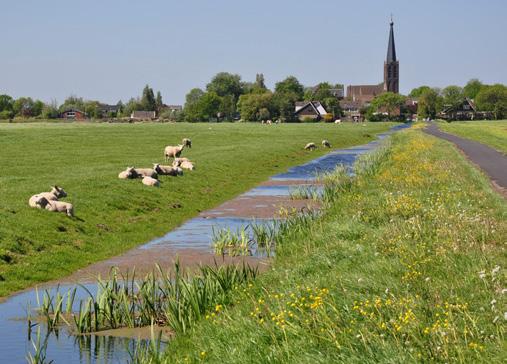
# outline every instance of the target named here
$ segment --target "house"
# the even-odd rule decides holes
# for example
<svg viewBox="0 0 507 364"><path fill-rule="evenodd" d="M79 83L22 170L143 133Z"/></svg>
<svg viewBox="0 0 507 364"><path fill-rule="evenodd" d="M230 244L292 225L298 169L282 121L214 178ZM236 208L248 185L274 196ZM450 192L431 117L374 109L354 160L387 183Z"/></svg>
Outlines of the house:
<svg viewBox="0 0 507 364"><path fill-rule="evenodd" d="M474 102L470 98L465 98L460 104L456 106L450 105L444 105L443 110L439 113L439 117L445 120L472 120L476 119L477 113L477 109Z"/></svg>
<svg viewBox="0 0 507 364"><path fill-rule="evenodd" d="M120 109L119 105L112 105L104 104L100 104L99 107L102 117L117 116Z"/></svg>
<svg viewBox="0 0 507 364"><path fill-rule="evenodd" d="M152 120L156 118L156 112L154 111L133 111L131 114L130 119L135 120Z"/></svg>
<svg viewBox="0 0 507 364"><path fill-rule="evenodd" d="M362 103L362 104L369 103L377 96L384 92L384 84L379 84L377 85L349 85L347 88L347 99L356 102L356 101Z"/></svg>
<svg viewBox="0 0 507 364"><path fill-rule="evenodd" d="M362 115L361 110L364 107L368 105L360 101L357 101L345 99L340 101L340 106L344 115L344 120L349 121L359 122L364 120L364 115Z"/></svg>
<svg viewBox="0 0 507 364"><path fill-rule="evenodd" d="M60 117L64 119L75 120L83 120L87 119L87 114L84 112L80 110L74 108L70 108L63 111L60 115Z"/></svg>
<svg viewBox="0 0 507 364"><path fill-rule="evenodd" d="M295 116L301 121L308 119L319 120L328 114L327 112L321 103L317 101L309 101L307 102L297 102L295 108Z"/></svg>
<svg viewBox="0 0 507 364"><path fill-rule="evenodd" d="M161 109L163 109L160 111L165 111L167 110L173 113L177 113L182 111L183 110L183 106L181 105L163 105Z"/></svg>

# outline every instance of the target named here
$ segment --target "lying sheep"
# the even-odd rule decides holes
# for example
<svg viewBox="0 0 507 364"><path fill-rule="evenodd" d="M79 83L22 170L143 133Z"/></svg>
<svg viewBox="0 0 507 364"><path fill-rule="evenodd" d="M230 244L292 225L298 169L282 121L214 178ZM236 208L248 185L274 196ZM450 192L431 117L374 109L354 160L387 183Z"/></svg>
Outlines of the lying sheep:
<svg viewBox="0 0 507 364"><path fill-rule="evenodd" d="M182 141L182 145L184 145L186 147L190 148L192 147L192 143L191 139L185 138L183 138Z"/></svg>
<svg viewBox="0 0 507 364"><path fill-rule="evenodd" d="M185 157L180 157L182 158L176 158L173 160L173 164L171 164L175 167L179 167L180 166L182 162L187 161L185 162L190 162L190 160L189 159Z"/></svg>
<svg viewBox="0 0 507 364"><path fill-rule="evenodd" d="M316 143L309 143L305 145L304 149L307 150L313 150L317 148L315 144Z"/></svg>
<svg viewBox="0 0 507 364"><path fill-rule="evenodd" d="M159 187L161 182L156 179L148 176L145 176L142 180L142 182L144 185L151 186Z"/></svg>
<svg viewBox="0 0 507 364"><path fill-rule="evenodd" d="M73 205L71 203L60 201L51 200L51 201L46 199L45 197L39 197L41 198L37 199L36 203L39 207L40 208L44 208L49 211L56 212L65 212L69 217L73 217L74 213Z"/></svg>
<svg viewBox="0 0 507 364"><path fill-rule="evenodd" d="M127 167L127 169L119 173L118 177L121 179L131 179L138 178L138 175L134 167Z"/></svg>
<svg viewBox="0 0 507 364"><path fill-rule="evenodd" d="M180 165L181 168L183 169L194 170L195 168L192 162L188 161L183 161Z"/></svg>
<svg viewBox="0 0 507 364"><path fill-rule="evenodd" d="M141 178L146 177L150 177L155 179L158 177L157 173L154 169L150 168L134 168L134 170L137 175L137 177Z"/></svg>
<svg viewBox="0 0 507 364"><path fill-rule="evenodd" d="M158 174L163 175L168 175L173 176L182 175L183 173L182 169L177 166L171 165L173 166L162 165L158 164L154 164L154 168L153 168Z"/></svg>
<svg viewBox="0 0 507 364"><path fill-rule="evenodd" d="M329 148L331 148L331 145L329 141L325 140L323 140L322 143L323 146Z"/></svg>
<svg viewBox="0 0 507 364"><path fill-rule="evenodd" d="M164 150L164 152L165 160L168 161L170 157L171 158L175 158L180 156L182 151L185 147L185 145L179 145L177 146L166 146Z"/></svg>
<svg viewBox="0 0 507 364"><path fill-rule="evenodd" d="M337 119L333 122L336 124L340 124L341 123L341 119Z"/></svg>
<svg viewBox="0 0 507 364"><path fill-rule="evenodd" d="M59 198L66 197L67 193L62 188L55 185L56 186L53 186L50 192L43 192L32 196L29 200L29 206L32 207L36 208L40 208L40 206L35 202L40 198L38 197L43 197L47 199L47 200L54 201L58 200Z"/></svg>

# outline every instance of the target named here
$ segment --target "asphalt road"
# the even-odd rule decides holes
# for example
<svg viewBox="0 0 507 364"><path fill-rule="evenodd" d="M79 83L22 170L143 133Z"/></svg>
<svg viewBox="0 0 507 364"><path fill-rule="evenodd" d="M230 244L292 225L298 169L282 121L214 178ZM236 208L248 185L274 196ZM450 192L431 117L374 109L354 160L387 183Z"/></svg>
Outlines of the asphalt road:
<svg viewBox="0 0 507 364"><path fill-rule="evenodd" d="M498 187L505 191L507 190L507 156L506 156L490 147L480 143L440 131L435 123L431 123L423 130L429 134L443 139L453 143L465 154L467 158L482 169Z"/></svg>

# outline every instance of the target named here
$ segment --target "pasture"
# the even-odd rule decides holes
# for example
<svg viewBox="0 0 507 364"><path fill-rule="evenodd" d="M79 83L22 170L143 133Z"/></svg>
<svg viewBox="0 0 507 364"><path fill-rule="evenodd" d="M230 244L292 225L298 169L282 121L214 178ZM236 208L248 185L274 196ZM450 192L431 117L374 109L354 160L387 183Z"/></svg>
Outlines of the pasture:
<svg viewBox="0 0 507 364"><path fill-rule="evenodd" d="M507 123L506 119L501 121L481 121L469 122L471 121L463 122L439 123L440 130L460 136L464 138L471 139L487 145L507 155Z"/></svg>
<svg viewBox="0 0 507 364"><path fill-rule="evenodd" d="M392 124L378 123L330 125L322 124L290 124L266 126L257 124L155 124L34 123L30 124L0 124L0 288L0 297L37 283L61 277L93 262L116 255L169 231L187 219L252 187L270 176L291 166L317 157L327 151L320 147L312 152L302 150L305 143L314 142L320 146L321 140L326 139L336 148L365 143L373 139L377 133L387 130ZM195 162L197 169L178 177L161 177L161 188L146 187L138 180L119 180L117 174L128 166L151 167L152 163L163 162L163 147L180 143L183 137L192 138L193 148L184 150L183 155ZM31 195L50 189L55 184L64 187L68 194L63 200L73 203L75 210L75 218L28 207L28 200Z"/></svg>

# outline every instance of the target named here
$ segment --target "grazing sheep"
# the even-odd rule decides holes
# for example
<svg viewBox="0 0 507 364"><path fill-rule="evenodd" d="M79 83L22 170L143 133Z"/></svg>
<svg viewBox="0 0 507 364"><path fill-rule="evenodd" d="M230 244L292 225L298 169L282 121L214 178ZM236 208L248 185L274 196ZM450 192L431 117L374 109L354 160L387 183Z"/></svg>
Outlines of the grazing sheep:
<svg viewBox="0 0 507 364"><path fill-rule="evenodd" d="M182 141L182 145L184 145L186 147L190 148L192 147L192 143L191 139L187 138L183 138Z"/></svg>
<svg viewBox="0 0 507 364"><path fill-rule="evenodd" d="M190 162L190 160L189 159L185 157L180 157L182 158L175 158L173 161L173 167L178 167L180 166L182 162L187 161L185 162Z"/></svg>
<svg viewBox="0 0 507 364"><path fill-rule="evenodd" d="M329 148L331 148L331 145L329 141L327 140L323 140L322 143L323 146Z"/></svg>
<svg viewBox="0 0 507 364"><path fill-rule="evenodd" d="M127 167L127 169L119 173L118 177L121 179L133 179L138 177L138 175L134 167Z"/></svg>
<svg viewBox="0 0 507 364"><path fill-rule="evenodd" d="M134 168L134 170L137 175L137 177L142 178L147 176L155 179L157 178L157 173L154 169L150 168Z"/></svg>
<svg viewBox="0 0 507 364"><path fill-rule="evenodd" d="M40 208L40 207L36 202L40 197L44 197L48 200L53 200L53 201L57 200L62 197L66 197L67 193L62 188L55 185L56 186L53 186L50 192L43 192L32 196L29 200L29 206L32 207L36 208Z"/></svg>
<svg viewBox="0 0 507 364"><path fill-rule="evenodd" d="M42 206L40 208L44 207L46 210L54 212L65 212L69 217L73 217L74 213L73 205L71 203L60 201L49 201L43 197L37 201L38 205Z"/></svg>
<svg viewBox="0 0 507 364"><path fill-rule="evenodd" d="M181 168L183 169L194 170L195 168L192 162L188 161L183 161L180 165Z"/></svg>
<svg viewBox="0 0 507 364"><path fill-rule="evenodd" d="M317 148L315 144L316 143L309 143L305 145L304 149L307 150L313 150Z"/></svg>
<svg viewBox="0 0 507 364"><path fill-rule="evenodd" d="M171 158L175 158L180 156L183 149L184 149L185 145L179 145L177 146L166 146L164 150L164 152L165 160L168 161L170 157Z"/></svg>
<svg viewBox="0 0 507 364"><path fill-rule="evenodd" d="M160 182L158 180L148 176L145 176L142 180L142 182L144 185L151 186L159 187L160 186Z"/></svg>
<svg viewBox="0 0 507 364"><path fill-rule="evenodd" d="M272 121L270 119L266 121L267 126L268 125L272 125Z"/></svg>
<svg viewBox="0 0 507 364"><path fill-rule="evenodd" d="M158 174L163 175L168 175L173 176L182 175L182 170L178 166L174 166L174 164L171 166L166 166L158 164L154 164L154 169Z"/></svg>
<svg viewBox="0 0 507 364"><path fill-rule="evenodd" d="M336 124L340 124L341 123L341 119L337 119L333 122Z"/></svg>

